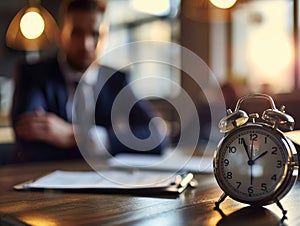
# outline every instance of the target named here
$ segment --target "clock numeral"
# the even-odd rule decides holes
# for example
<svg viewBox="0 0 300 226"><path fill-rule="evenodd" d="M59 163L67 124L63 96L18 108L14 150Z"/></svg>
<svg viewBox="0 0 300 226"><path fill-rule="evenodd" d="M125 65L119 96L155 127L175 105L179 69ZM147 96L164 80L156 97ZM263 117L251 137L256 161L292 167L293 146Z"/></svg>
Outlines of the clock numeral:
<svg viewBox="0 0 300 226"><path fill-rule="evenodd" d="M229 153L236 153L237 149L235 146L229 146L228 149Z"/></svg>
<svg viewBox="0 0 300 226"><path fill-rule="evenodd" d="M229 165L229 160L227 159L224 160L224 165L227 166Z"/></svg>
<svg viewBox="0 0 300 226"><path fill-rule="evenodd" d="M253 139L253 141L257 141L258 135L256 133L252 133L251 132L250 137L251 142Z"/></svg>
<svg viewBox="0 0 300 226"><path fill-rule="evenodd" d="M228 179L232 179L232 172L227 172L226 178Z"/></svg>
<svg viewBox="0 0 300 226"><path fill-rule="evenodd" d="M278 151L277 147L272 147L272 151L271 154L273 155L277 155L277 151Z"/></svg>
<svg viewBox="0 0 300 226"><path fill-rule="evenodd" d="M238 140L238 144L243 144L244 137L243 139L243 137L239 137Z"/></svg>
<svg viewBox="0 0 300 226"><path fill-rule="evenodd" d="M268 137L265 137L264 142L266 145L268 141Z"/></svg>
<svg viewBox="0 0 300 226"><path fill-rule="evenodd" d="M238 181L237 182L236 181L237 185L236 189L239 189L242 183Z"/></svg>
<svg viewBox="0 0 300 226"><path fill-rule="evenodd" d="M252 196L252 194L254 191L253 187L251 186L249 187L248 188L248 192L249 196Z"/></svg>
<svg viewBox="0 0 300 226"><path fill-rule="evenodd" d="M277 176L276 175L275 173L270 179L276 181Z"/></svg>
<svg viewBox="0 0 300 226"><path fill-rule="evenodd" d="M282 168L283 165L281 160L277 160L277 168Z"/></svg>
<svg viewBox="0 0 300 226"><path fill-rule="evenodd" d="M262 183L261 186L261 190L263 191L267 191L267 184L266 183Z"/></svg>

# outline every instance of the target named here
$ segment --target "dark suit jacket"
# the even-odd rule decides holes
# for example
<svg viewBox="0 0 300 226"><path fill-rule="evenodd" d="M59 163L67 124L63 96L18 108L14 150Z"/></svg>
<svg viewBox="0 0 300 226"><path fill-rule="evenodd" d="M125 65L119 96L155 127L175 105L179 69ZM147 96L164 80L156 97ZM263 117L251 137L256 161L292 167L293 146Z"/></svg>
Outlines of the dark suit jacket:
<svg viewBox="0 0 300 226"><path fill-rule="evenodd" d="M67 121L66 105L68 98L66 83L61 71L56 57L54 57L35 64L21 64L18 68L17 75L15 81L15 88L11 116L14 127L20 113L29 112L41 108L48 112L54 113ZM127 147L120 142L112 129L111 114L111 107L116 96L120 91L124 87L128 84L124 73L119 72L107 67L102 68L107 71L114 73L101 90L97 102L95 110L95 120L97 125L104 126L108 131L110 146L110 153L115 154L121 152L137 152ZM78 148L67 150L55 147L42 142L29 142L16 137L17 149L16 161L40 161L47 160L68 159L77 158L81 156ZM146 138L150 135L148 125L149 121L153 116L153 112L145 101L139 101L131 111L129 120L132 131L138 137L142 139ZM164 142L155 148L148 153L160 153L164 145Z"/></svg>

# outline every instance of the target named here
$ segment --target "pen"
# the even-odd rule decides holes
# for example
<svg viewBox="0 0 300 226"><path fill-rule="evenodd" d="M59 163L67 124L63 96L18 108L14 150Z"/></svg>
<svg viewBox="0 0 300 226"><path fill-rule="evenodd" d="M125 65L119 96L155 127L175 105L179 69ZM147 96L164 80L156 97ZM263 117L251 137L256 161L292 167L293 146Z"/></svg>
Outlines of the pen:
<svg viewBox="0 0 300 226"><path fill-rule="evenodd" d="M180 184L179 183L178 187L187 187L192 180L194 176L193 175L192 173L189 173L187 174L183 177L182 178Z"/></svg>

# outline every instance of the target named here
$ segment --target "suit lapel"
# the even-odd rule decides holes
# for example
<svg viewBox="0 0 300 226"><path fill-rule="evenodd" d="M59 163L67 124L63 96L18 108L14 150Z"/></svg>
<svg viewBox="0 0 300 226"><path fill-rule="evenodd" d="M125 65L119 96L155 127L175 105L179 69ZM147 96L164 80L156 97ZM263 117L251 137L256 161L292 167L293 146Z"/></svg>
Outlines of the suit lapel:
<svg viewBox="0 0 300 226"><path fill-rule="evenodd" d="M49 84L46 84L49 90L49 93L52 97L50 103L49 103L51 107L50 111L54 112L67 121L66 104L68 100L68 94L66 86L66 82L58 64L57 58L56 57L52 64L49 68L51 72L49 74L52 78L49 79Z"/></svg>

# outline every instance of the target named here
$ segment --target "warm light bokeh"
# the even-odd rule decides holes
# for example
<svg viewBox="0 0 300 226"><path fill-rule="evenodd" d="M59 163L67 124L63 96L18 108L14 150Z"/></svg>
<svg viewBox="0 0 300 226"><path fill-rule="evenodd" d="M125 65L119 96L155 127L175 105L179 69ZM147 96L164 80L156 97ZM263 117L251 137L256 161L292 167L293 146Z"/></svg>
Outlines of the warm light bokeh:
<svg viewBox="0 0 300 226"><path fill-rule="evenodd" d="M163 15L167 14L170 10L170 4L169 0L131 0L131 2L130 2L132 7L137 10L140 11L151 14L156 15Z"/></svg>
<svg viewBox="0 0 300 226"><path fill-rule="evenodd" d="M292 28L292 22L290 18L292 7L291 3L284 0L276 0L272 1L252 1L234 10L233 35L234 50L233 55L234 73L244 78L247 84L247 88L252 92L275 93L287 93L292 91L294 87L294 48Z"/></svg>
<svg viewBox="0 0 300 226"><path fill-rule="evenodd" d="M47 226L57 226L58 224L52 219L45 216L31 215L26 215L28 216L23 216L22 215L21 220L25 222L29 225Z"/></svg>
<svg viewBox="0 0 300 226"><path fill-rule="evenodd" d="M45 27L45 23L42 17L39 13L30 11L26 13L25 13L22 18L20 22L20 28L23 35L28 39L35 39L39 37L43 32Z"/></svg>
<svg viewBox="0 0 300 226"><path fill-rule="evenodd" d="M292 63L293 56L293 52L291 42L286 35L281 35L277 33L272 34L271 31L267 33L261 33L251 39L248 46L247 51L249 59L251 65L255 66L260 73L266 76L275 74L282 71Z"/></svg>

